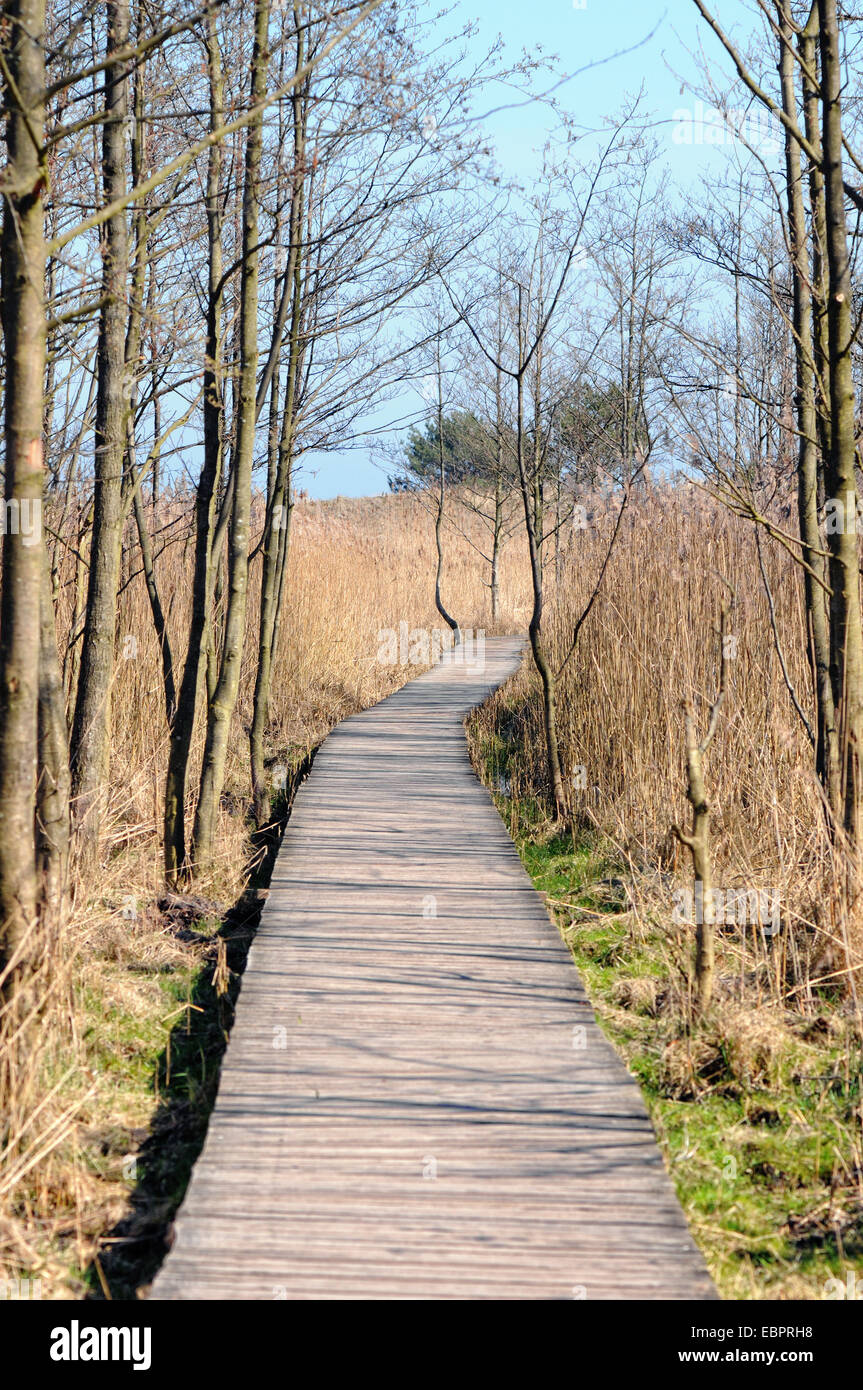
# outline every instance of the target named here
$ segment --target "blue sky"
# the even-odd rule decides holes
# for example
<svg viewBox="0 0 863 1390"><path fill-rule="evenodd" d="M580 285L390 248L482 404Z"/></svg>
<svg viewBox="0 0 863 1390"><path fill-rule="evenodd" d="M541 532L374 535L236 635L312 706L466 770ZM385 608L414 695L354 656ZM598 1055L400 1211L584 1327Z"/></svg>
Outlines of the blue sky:
<svg viewBox="0 0 863 1390"><path fill-rule="evenodd" d="M692 0L588 0L582 5L580 0L461 0L444 24L450 29L476 19L479 28L473 43L478 53L485 52L500 33L511 61L523 50L557 56L557 71L576 75L557 91L558 98L580 125L592 128L620 108L624 98L644 88L643 109L655 118L657 135L667 149L669 170L679 188L701 180L713 160L724 158L726 152L683 143L674 137L676 110L695 108L692 93L681 91L682 79L699 80L694 55L700 44L711 63L724 68L720 46L698 15ZM498 112L486 122L499 161L508 174L527 180L555 119L545 104L537 102ZM315 497L358 496L386 491L386 477L364 446L309 459L296 482ZM714 0L713 9L726 30L739 33L752 27L751 10L740 0ZM419 405L419 399L406 397L385 406L372 421L376 426L403 416ZM516 100L511 92L490 92L480 110Z"/></svg>

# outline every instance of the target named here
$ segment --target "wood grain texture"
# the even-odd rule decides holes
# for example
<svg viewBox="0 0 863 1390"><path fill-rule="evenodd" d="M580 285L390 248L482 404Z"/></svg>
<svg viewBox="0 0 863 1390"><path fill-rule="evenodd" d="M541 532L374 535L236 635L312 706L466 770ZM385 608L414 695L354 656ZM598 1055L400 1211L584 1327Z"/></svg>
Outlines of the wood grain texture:
<svg viewBox="0 0 863 1390"><path fill-rule="evenodd" d="M529 879L492 802L469 767L463 716L517 668L523 651L520 639L489 639L482 668L446 659L376 707L347 720L329 735L296 799L257 936L252 945L208 1135L176 1221L174 1243L150 1293L156 1299L392 1298L697 1299L716 1297L663 1165L638 1087L601 1033L571 959Z"/></svg>

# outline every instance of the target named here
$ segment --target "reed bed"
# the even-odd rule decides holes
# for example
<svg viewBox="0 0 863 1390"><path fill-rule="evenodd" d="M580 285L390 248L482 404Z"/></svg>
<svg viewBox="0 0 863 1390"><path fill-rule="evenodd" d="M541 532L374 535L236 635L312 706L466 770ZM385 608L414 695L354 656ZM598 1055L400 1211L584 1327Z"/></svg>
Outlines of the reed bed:
<svg viewBox="0 0 863 1390"><path fill-rule="evenodd" d="M78 1296L93 1286L92 1258L127 1208L137 1175L136 1156L157 1111L165 1048L207 962L209 944L185 940L160 906L162 800L168 741L160 656L132 527L124 549L112 706L112 758L107 813L98 857L73 864L67 914L18 1003L0 1021L0 1291L23 1296ZM337 721L391 693L421 668L380 661L382 630L443 628L434 605L434 519L423 497L402 496L317 502L301 496L293 508L283 621L275 660L268 744L272 769L299 763ZM259 560L252 561L247 637L214 865L194 890L201 917L213 925L243 894L251 859L248 739L257 645ZM182 661L193 569L192 497L171 493L161 500L154 525L157 576L175 662ZM454 501L445 585L464 625L492 632L483 522ZM79 555L86 553L85 505L73 499L48 522L56 536L55 567L56 625L69 691L76 670L75 621L86 583ZM518 545L510 544L502 557L500 630L511 631L526 603L527 574ZM203 745L203 706L199 713L190 782L190 814Z"/></svg>
<svg viewBox="0 0 863 1390"><path fill-rule="evenodd" d="M783 677L776 641L803 713L810 705L800 574L786 553L765 541L761 550L775 614L775 637L752 528L694 489L653 487L633 497L593 610L571 655L572 630L591 593L614 523L617 502L601 495L585 499L588 521L548 543L546 625L557 670L562 754L572 790L572 822L561 826L546 811L541 707L531 663L470 722L471 745L528 864L590 980L596 924L606 922L602 893L624 894L613 920L622 933L597 999L600 1015L625 1053L627 1037L660 1059L651 1084L664 1097L704 1096L718 1051L745 1094L824 1070L825 1056L804 1030L820 1028L849 1085L859 1069L860 922L842 906L843 857L827 833L809 743ZM97 862L75 864L67 914L17 1007L0 1022L4 1117L0 1131L0 1279L37 1281L42 1296L82 1296L103 1276L96 1256L130 1207L140 1151L160 1107L167 1044L178 1019L190 1019L200 972L224 970L212 932L246 886L250 859L248 739L257 634L256 560L253 564L248 632L214 867L198 886L196 931L184 931L160 903L162 788L168 744L160 661L132 533L124 557L113 703L113 747L108 816ZM443 627L434 607L434 519L421 496L397 495L370 499L298 500L292 516L288 573L267 740L272 767L301 760L335 722L395 690L419 668L380 661L382 630ZM723 599L730 601L730 686L705 768L712 805L715 882L728 889L769 890L781 904L780 930L768 939L760 929L721 930L716 1017L699 1032L692 1024L689 976L692 935L673 919L674 895L692 876L669 827L686 821L681 700L691 696L703 722L715 693L719 667L718 620ZM454 498L446 534L444 601L465 628L524 632L531 610L524 538L516 535L503 548L499 622L491 626L486 529ZM156 570L176 662L182 658L193 562L188 495L164 497L156 519ZM82 593L80 512L74 501L55 521L57 630L68 684L75 678L75 607ZM837 1132L830 1214L841 1207L850 1230L862 1192L859 1100L848 1100ZM737 1297L765 1296L755 1275L729 1286ZM782 1288L813 1296L790 1271ZM192 789L201 752L204 721L199 717ZM658 1130L672 1122L655 1110Z"/></svg>

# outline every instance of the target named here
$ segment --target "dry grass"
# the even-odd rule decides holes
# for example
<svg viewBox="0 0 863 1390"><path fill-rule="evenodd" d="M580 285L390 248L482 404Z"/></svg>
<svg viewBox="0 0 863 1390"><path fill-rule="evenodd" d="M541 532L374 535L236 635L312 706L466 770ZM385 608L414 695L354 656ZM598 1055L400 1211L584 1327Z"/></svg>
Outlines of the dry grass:
<svg viewBox="0 0 863 1390"><path fill-rule="evenodd" d="M39 1000L38 1018L13 1049L13 1016L0 1022L0 1058L6 1069L4 1120L0 1128L0 1278L38 1280L43 1297L81 1295L92 1282L89 1262L126 1211L138 1173L135 1158L159 1109L159 1088L165 1085L165 1051L178 1021L189 1019L201 976L218 966L207 931L178 932L170 913L160 912L162 787L168 745L159 654L131 530L124 557L113 703L112 763L108 813L97 865L75 867L70 918L27 997ZM419 498L396 496L358 500L299 501L293 513L284 623L274 669L268 748L272 764L296 766L338 720L381 699L418 670L378 661L380 629L443 627L434 607L434 540L432 519ZM258 611L254 562L247 642L213 868L198 888L210 930L243 892L250 862L247 728L251 713ZM166 498L156 519L156 568L175 658L181 658L191 585L190 498ZM481 522L455 508L445 592L465 625L492 631L486 567L465 537L484 545ZM74 526L69 516L53 520L70 547L57 549L57 627L70 681L76 582ZM504 555L501 580L502 631L524 622L526 573L515 543ZM203 742L203 719L199 716L190 786L194 789Z"/></svg>
<svg viewBox="0 0 863 1390"><path fill-rule="evenodd" d="M840 918L835 888L846 868L827 836L808 738L784 683L773 640L751 527L692 490L689 495L656 490L628 512L604 585L576 649L560 677L559 710L562 761L573 779L575 817L611 835L635 870L668 870L678 885L688 880L686 858L669 832L672 823L688 824L683 761L683 697L692 696L703 732L719 675L719 613L723 598L733 595L730 633L734 643L727 698L706 762L716 884L724 889L766 889L777 894L785 923L795 928L788 948L804 953L791 962L807 999L812 982L805 966L820 962L819 981L847 967L849 952L858 960L863 939L857 915ZM556 668L569 649L574 624L588 598L610 532L614 509L596 502L592 527L569 537L563 581L549 607L548 629ZM544 792L541 713L528 666L517 687L490 704L486 725L516 735L506 769L513 800L526 801ZM777 630L793 686L805 711L810 702L799 572L782 550L764 545L765 563L776 608ZM586 786L577 788L579 767Z"/></svg>
<svg viewBox="0 0 863 1390"><path fill-rule="evenodd" d="M566 768L587 770L567 835L545 815L540 707L530 667L475 718L472 735L491 779L506 789L499 804L573 946L607 1027L627 1056L648 1058L654 1118L684 1195L696 1166L665 1108L732 1088L739 1107L759 1092L841 1063L851 1078L859 1066L859 1018L855 990L861 928L842 911L834 886L843 870L824 831L807 738L782 682L750 528L698 496L658 491L632 505L596 606L560 681L561 738ZM158 1112L178 1023L193 1041L200 980L225 988L231 963L215 927L246 885L249 860L247 737L256 641L255 586L214 869L198 889L204 900L185 923L159 908L161 795L167 747L159 658L134 545L128 547L119 629L109 813L98 866L76 873L69 922L33 993L42 996L36 1044L5 1054L16 1075L0 1150L0 1273L41 1279L43 1296L81 1295L93 1282L84 1271L128 1209L142 1143ZM299 502L294 512L284 620L275 666L268 746L272 763L296 766L336 721L397 689L417 668L382 665L377 658L381 629L442 627L433 605L434 545L431 517L417 497ZM775 938L736 928L720 934L718 1003L708 1026L692 1031L689 993L690 933L670 923L673 891L688 881L689 869L668 833L671 821L685 819L680 699L693 694L702 719L715 692L719 605L730 584L735 596L731 630L737 641L728 699L705 768L713 804L716 883L728 888L767 888L780 894L783 926ZM595 498L592 526L564 537L558 585L550 552L548 629L558 664L593 582L613 521L613 506ZM483 548L481 523L461 510L450 532L443 599L464 625L492 632L486 566L464 533ZM181 657L192 565L187 498L173 498L159 509L157 570L175 654ZM809 705L799 577L782 551L764 548L780 638L799 698ZM834 1141L840 1151L830 1201L850 1211L861 1183L859 1102L848 1101ZM518 536L504 551L499 631L524 630L529 613L528 574ZM58 633L67 648L77 585L73 551L58 551ZM574 871L585 843L605 845L606 868L583 876ZM750 1271L727 1287L738 1296L764 1296L765 1285ZM811 1295L812 1285L788 1270L782 1288ZM167 1176L158 1191L166 1213L176 1197ZM689 1203L694 1226L706 1248L714 1238L699 1227L699 1208ZM811 1212L804 1204L795 1216L804 1241ZM749 1140L744 1116L733 1141L743 1152ZM192 787L203 742L199 719Z"/></svg>
<svg viewBox="0 0 863 1390"><path fill-rule="evenodd" d="M730 1297L821 1297L825 1278L845 1260L863 1267L863 1129L860 989L863 975L863 916L840 893L848 866L828 836L809 741L782 677L751 527L697 493L657 490L630 508L598 601L558 684L562 760L572 780L573 823L564 827L549 818L540 701L530 666L473 719L473 750L538 886L546 892L610 1035L642 1082L686 1209L723 1291ZM778 931L765 933L756 921L717 925L717 989L710 1016L696 1025L692 1004L692 927L674 922L675 894L692 882L689 857L668 832L674 822L687 826L681 700L691 696L703 731L718 686L720 604L733 594L730 631L735 639L727 699L705 762L716 885L726 891L765 890L779 906ZM556 668L563 662L610 536L615 509L597 498L592 527L569 537L566 563L547 626ZM764 558L782 652L804 712L810 704L799 571L783 550L764 544ZM775 1100L788 1147L765 1164L779 1173L769 1203L753 1196L755 1180L725 1141L726 1128L755 1151L746 1108L755 1096ZM802 1255L807 1275L771 1241L791 1244L812 1219ZM740 1172L735 1192L720 1185L730 1155ZM702 1143L687 1139L702 1125Z"/></svg>

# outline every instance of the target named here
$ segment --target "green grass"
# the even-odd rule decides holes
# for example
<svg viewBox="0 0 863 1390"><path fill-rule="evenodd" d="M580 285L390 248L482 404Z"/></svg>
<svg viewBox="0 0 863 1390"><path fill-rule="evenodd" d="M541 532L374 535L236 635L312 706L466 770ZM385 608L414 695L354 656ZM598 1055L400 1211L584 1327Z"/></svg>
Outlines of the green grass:
<svg viewBox="0 0 863 1390"><path fill-rule="evenodd" d="M270 828L258 835L249 819L244 893L223 918L215 904L192 898L161 911L155 897L141 891L131 918L121 911L128 901L104 897L82 954L74 986L77 1035L44 1066L45 1085L58 1081L74 1062L72 1088L79 1099L74 1134L56 1151L31 1200L39 1219L34 1249L44 1287L64 1297L131 1299L150 1281L164 1258L167 1229L183 1196L206 1133L242 971L276 853L296 789L311 766L315 750L292 745L278 750L270 762L278 768ZM69 1085L63 1087L64 1104L73 1100ZM25 1212L29 1231L37 1229Z"/></svg>
<svg viewBox="0 0 863 1390"><path fill-rule="evenodd" d="M70 1285L86 1296L103 1297L107 1287L114 1299L130 1299L150 1280L164 1257L166 1229L184 1194L193 1165L205 1137L238 983L255 915L251 904L245 919L236 910L222 923L202 916L186 928L200 937L200 944L190 939L186 954L151 966L148 989L136 988L133 1009L119 990L118 1002L112 1005L109 971L116 970L119 985L130 964L105 967L86 1006L90 1024L85 1038L91 1070L98 1076L100 1092L94 1115L113 1117L90 1134L83 1155L103 1203L93 1207L92 1219L102 1247L97 1259L69 1272ZM113 1194L118 1220L106 1230L106 1206ZM220 956L231 973L220 976Z"/></svg>
<svg viewBox="0 0 863 1390"><path fill-rule="evenodd" d="M250 854L246 893L224 919L192 915L183 927L201 939L189 942L187 955L151 968L156 994L133 1011L121 1000L116 1008L105 1008L105 976L91 1004L94 1066L103 1084L116 1074L117 1097L112 1110L143 1114L147 1127L146 1136L130 1135L126 1147L135 1151L135 1162L125 1179L126 1207L97 1265L93 1262L80 1276L90 1294L99 1297L108 1286L113 1298L132 1298L152 1278L164 1258L167 1228L181 1201L205 1136L248 948L257 925L262 902L256 890L266 888L296 789L310 768L315 750L294 747L281 750L282 784L273 799L271 828L259 835L250 832ZM143 968L134 960L125 964L139 972Z"/></svg>

